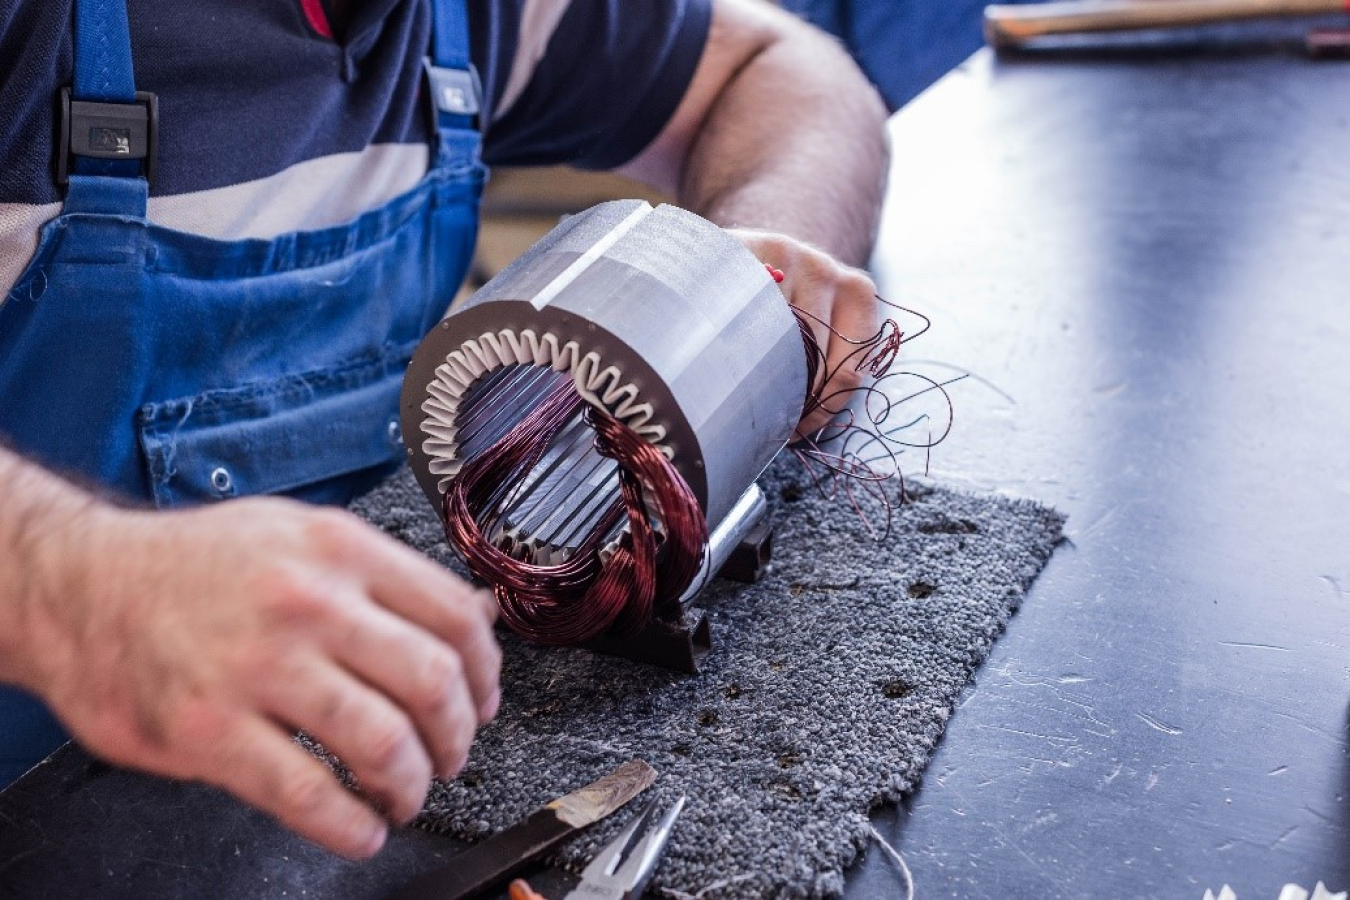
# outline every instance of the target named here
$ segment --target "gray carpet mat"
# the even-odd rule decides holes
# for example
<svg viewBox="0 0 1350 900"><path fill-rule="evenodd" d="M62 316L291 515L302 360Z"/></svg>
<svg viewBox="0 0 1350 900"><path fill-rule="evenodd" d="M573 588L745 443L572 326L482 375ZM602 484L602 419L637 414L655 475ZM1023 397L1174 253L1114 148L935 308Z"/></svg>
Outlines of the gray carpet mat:
<svg viewBox="0 0 1350 900"><path fill-rule="evenodd" d="M914 789L957 699L1061 537L1062 516L1032 502L908 485L912 502L897 508L891 537L879 545L847 501L819 496L794 459L778 462L763 480L775 525L773 569L753 587L715 580L699 599L711 616L714 648L699 676L687 676L577 650L541 648L504 634L503 703L497 719L482 730L459 779L434 786L419 825L475 841L519 820L548 800L591 782L631 758L645 759L661 774L646 796L689 797L652 886L657 895L707 898L830 897L842 893L845 870L868 845L869 811ZM354 510L393 535L461 572L429 505L406 470L356 503ZM623 810L564 849L564 863L582 865L628 818Z"/></svg>

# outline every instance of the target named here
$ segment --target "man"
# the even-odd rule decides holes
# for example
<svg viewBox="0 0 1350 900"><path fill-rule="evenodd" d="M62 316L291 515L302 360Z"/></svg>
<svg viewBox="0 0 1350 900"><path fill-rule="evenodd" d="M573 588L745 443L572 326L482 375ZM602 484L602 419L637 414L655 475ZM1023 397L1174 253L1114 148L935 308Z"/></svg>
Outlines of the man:
<svg viewBox="0 0 1350 900"><path fill-rule="evenodd" d="M766 263L785 271L784 292L846 336L870 335L877 320L870 280L853 268L868 256L885 169L881 104L843 53L808 27L756 0L471 0L468 10L453 0L133 2L129 22L121 2L13 0L0 23L0 107L6 111L0 156L0 406L0 608L0 680L35 694L89 750L117 764L216 784L339 853L362 858L379 850L389 822L406 822L418 811L433 775L452 777L463 765L475 727L493 717L499 700L491 598L343 513L277 498L208 502L256 493L341 503L387 474L402 456L394 401L406 358L455 293L472 246L483 159L497 163L567 162L626 171L676 194L684 205L729 228ZM61 740L61 733L28 696L0 696L0 737L9 780ZM296 728L313 733L351 766L363 795L350 794L290 738ZM822 326L818 336L837 361L850 347ZM422 56L433 57L432 91L423 89Z"/></svg>

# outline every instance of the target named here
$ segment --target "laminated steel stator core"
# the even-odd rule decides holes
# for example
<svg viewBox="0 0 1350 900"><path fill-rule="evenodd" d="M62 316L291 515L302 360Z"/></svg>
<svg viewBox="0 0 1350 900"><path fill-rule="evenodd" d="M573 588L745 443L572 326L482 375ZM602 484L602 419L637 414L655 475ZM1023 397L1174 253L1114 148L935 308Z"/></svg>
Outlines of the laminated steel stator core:
<svg viewBox="0 0 1350 900"><path fill-rule="evenodd" d="M797 320L765 267L733 237L695 214L670 206L630 200L608 202L567 218L443 320L420 344L409 367L402 393L402 422L412 468L421 486L437 509L446 485L467 457L481 451L527 413L550 381L567 376L587 402L603 408L667 454L702 506L709 529L715 529L780 449L793 437L806 394L806 356ZM573 467L554 467L573 480L560 489L575 509L577 493L605 476ZM517 527L526 529L556 505L536 486L536 508L518 517Z"/></svg>

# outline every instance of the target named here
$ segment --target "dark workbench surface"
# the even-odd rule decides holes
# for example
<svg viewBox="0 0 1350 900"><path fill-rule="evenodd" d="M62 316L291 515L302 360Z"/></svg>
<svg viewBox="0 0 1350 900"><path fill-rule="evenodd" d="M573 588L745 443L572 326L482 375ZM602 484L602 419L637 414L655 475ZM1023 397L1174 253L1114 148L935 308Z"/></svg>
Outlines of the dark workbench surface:
<svg viewBox="0 0 1350 900"><path fill-rule="evenodd" d="M1264 51L1194 54L1079 54L997 62L983 55L902 112L894 122L895 171L876 269L884 293L934 314L934 331L909 348L930 374L968 370L976 376L953 387L958 429L932 456L932 473L945 483L1036 497L1069 512L1072 543L1055 556L965 698L917 794L903 811L881 814L877 826L905 855L922 897L1199 897L1230 883L1240 899L1275 898L1286 881L1350 888L1350 826L1347 703L1350 693L1350 369L1350 67ZM429 835L400 834L373 865L341 864L210 791L107 770L68 748L0 797L0 894L372 896L451 853ZM901 897L896 868L872 852L851 881L850 897Z"/></svg>

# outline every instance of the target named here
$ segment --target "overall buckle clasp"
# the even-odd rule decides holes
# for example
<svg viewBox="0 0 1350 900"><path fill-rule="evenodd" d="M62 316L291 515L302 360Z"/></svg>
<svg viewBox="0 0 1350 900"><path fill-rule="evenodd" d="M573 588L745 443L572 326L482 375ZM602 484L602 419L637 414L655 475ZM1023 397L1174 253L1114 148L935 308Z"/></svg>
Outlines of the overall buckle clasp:
<svg viewBox="0 0 1350 900"><path fill-rule="evenodd" d="M157 95L139 90L131 103L85 101L72 99L70 87L60 89L60 127L56 168L56 182L61 185L68 184L72 157L142 161L142 175L153 185L156 170L158 135L158 114Z"/></svg>
<svg viewBox="0 0 1350 900"><path fill-rule="evenodd" d="M475 128L480 126L483 107L483 92L477 70L472 64L463 69L438 67L428 58L424 58L424 72L429 88L434 113L465 116L472 120Z"/></svg>

